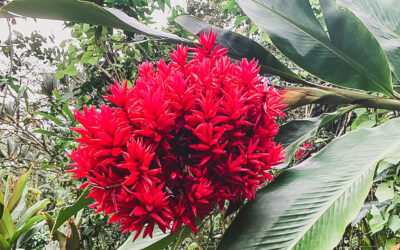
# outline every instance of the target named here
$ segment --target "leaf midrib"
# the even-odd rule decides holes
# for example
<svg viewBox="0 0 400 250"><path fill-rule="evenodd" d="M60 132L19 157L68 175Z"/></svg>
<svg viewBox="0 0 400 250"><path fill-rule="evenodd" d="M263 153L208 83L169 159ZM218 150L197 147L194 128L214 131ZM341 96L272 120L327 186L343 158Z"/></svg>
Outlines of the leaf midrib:
<svg viewBox="0 0 400 250"><path fill-rule="evenodd" d="M316 218L306 227L306 230L303 230L299 236L294 239L292 245L287 249L292 249L303 237L309 230L312 226L313 227L316 223L325 213L350 187L352 185L362 177L362 175L366 173L372 169L370 168L376 168L377 163L378 165L379 159L377 162L370 166L371 167L366 168L362 171L351 181L339 192L337 192L337 195L333 196L330 203L329 201L326 207L321 210L321 212L317 214ZM398 144L394 144L393 146L389 147L387 151L385 152L393 152L393 150L392 149L397 147L398 149ZM383 158L387 153L383 154L382 155L382 156L377 158Z"/></svg>
<svg viewBox="0 0 400 250"><path fill-rule="evenodd" d="M370 72L363 67L356 61L350 57L343 53L335 47L329 44L324 43L323 40L318 39L318 38L311 33L304 27L294 22L289 18L288 18L280 13L271 8L270 8L262 3L261 3L256 0L251 0L254 2L270 11L290 24L298 28L303 32L321 44L326 48L336 55L341 59L347 64L354 68L360 73L364 75L375 85L380 89L382 89L386 92L392 93L392 89L386 89L386 87L382 87L379 83L379 81L376 81L374 75L371 75Z"/></svg>

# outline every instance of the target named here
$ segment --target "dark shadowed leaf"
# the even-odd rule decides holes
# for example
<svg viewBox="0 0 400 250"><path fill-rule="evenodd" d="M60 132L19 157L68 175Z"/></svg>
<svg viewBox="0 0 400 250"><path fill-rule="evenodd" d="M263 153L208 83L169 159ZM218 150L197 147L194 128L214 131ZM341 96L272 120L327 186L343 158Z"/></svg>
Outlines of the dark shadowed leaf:
<svg viewBox="0 0 400 250"><path fill-rule="evenodd" d="M254 22L268 34L272 41L279 50L296 64L313 74L328 82L345 87L378 92L393 96L390 69L387 58L375 37L355 15L347 9L337 4L335 0L320 0L321 7L328 30L328 34L323 28L315 17L308 0L238 0L240 7L250 18Z"/></svg>
<svg viewBox="0 0 400 250"><path fill-rule="evenodd" d="M400 2L397 0L337 0L351 10L369 29L375 36L386 53L389 60L392 71L394 72L398 79L400 79L400 6Z"/></svg>
<svg viewBox="0 0 400 250"><path fill-rule="evenodd" d="M237 58L246 58L250 60L254 58L258 61L261 67L261 72L275 74L290 82L302 82L302 79L294 73L258 43L248 38L237 33L225 30L209 24L195 17L183 15L175 18L175 21L188 31L193 34L197 35L204 32L209 32L211 28L217 34L216 43L221 44L224 48L228 48L229 54Z"/></svg>

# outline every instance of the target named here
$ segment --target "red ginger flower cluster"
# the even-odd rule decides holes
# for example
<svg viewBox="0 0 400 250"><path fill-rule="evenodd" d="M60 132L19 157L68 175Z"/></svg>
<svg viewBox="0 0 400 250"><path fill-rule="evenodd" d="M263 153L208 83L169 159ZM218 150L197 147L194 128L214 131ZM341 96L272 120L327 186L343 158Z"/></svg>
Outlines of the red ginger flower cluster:
<svg viewBox="0 0 400 250"><path fill-rule="evenodd" d="M83 113L76 111L75 116L83 127L72 129L82 135L76 140L81 144L69 156L74 162L69 165L75 178L87 178L82 187L91 185L90 195L95 201L92 207L111 215L110 222L119 222L124 232L137 231L135 240L145 227L143 237L151 235L156 224L164 232L168 229L175 233L184 223L197 233L195 218L207 216L218 203L221 209L226 201L241 201L254 198L256 189L268 179L272 180L269 170L283 159L282 148L273 141L274 135L279 131L275 119L284 115L281 110L285 105L281 104L281 94L263 82L256 62L244 59L239 63L234 63L226 56L227 50L214 45L216 34L211 33L198 36L201 46L189 50L194 51L192 59L188 61L188 48L180 44L170 55L173 60L167 64L162 58L155 67L147 61L139 67L139 77L134 86L128 88L125 81L121 87L117 83L109 88L112 93L104 98L114 103L116 107L102 106L100 110L85 107Z"/></svg>

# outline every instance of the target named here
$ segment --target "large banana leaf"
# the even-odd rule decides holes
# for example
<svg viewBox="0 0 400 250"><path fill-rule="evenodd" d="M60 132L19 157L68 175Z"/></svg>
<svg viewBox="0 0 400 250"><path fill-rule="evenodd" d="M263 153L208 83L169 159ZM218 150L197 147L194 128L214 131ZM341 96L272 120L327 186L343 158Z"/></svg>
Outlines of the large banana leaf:
<svg viewBox="0 0 400 250"><path fill-rule="evenodd" d="M107 26L133 32L136 32L155 37L162 38L176 42L192 43L191 41L184 39L172 34L153 29L141 23L134 18L117 9L103 7L86 1L74 0L15 0L0 9L0 17L5 16L5 12L16 14L27 17L52 19L77 22L93 24Z"/></svg>
<svg viewBox="0 0 400 250"><path fill-rule="evenodd" d="M246 58L250 60L254 58L257 59L261 67L260 71L262 72L275 74L290 82L304 82L299 76L294 73L282 63L273 55L256 42L248 38L237 33L225 30L209 24L195 17L184 15L174 19L179 24L186 30L193 34L197 35L204 32L209 32L211 28L213 32L217 34L216 43L219 44L228 49L228 53L232 56L239 58Z"/></svg>
<svg viewBox="0 0 400 250"><path fill-rule="evenodd" d="M257 193L256 199L249 202L243 207L221 240L219 249L292 249L317 250L331 249L336 246L342 237L346 227L358 214L370 189L377 162L384 157L400 151L400 119L394 119L377 128L369 129L359 129L333 141L317 154L283 173L273 182Z"/></svg>
<svg viewBox="0 0 400 250"><path fill-rule="evenodd" d="M386 53L390 63L393 72L394 72L398 79L400 79L400 2L397 0L340 0L338 1L348 8L363 21L363 22L375 36Z"/></svg>
<svg viewBox="0 0 400 250"><path fill-rule="evenodd" d="M261 28L265 30L278 49L296 64L324 80L340 86L378 92L393 96L390 68L385 54L375 37L355 15L346 8L337 4L335 0L319 0L328 30L328 34L323 28L315 17L308 0L237 0L243 11Z"/></svg>

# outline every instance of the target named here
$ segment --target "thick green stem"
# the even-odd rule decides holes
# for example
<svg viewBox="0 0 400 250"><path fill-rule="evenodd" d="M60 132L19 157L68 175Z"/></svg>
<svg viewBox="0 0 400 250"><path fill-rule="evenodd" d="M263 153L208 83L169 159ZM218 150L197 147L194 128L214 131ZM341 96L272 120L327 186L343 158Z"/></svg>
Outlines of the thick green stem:
<svg viewBox="0 0 400 250"><path fill-rule="evenodd" d="M301 106L309 104L317 103L324 104L356 104L361 107L386 109L393 110L400 110L400 100L383 97L376 96L365 93L357 92L345 89L334 88L328 87L312 88L308 87L281 87L280 89L288 91L284 95L283 103L288 104L287 109L292 109Z"/></svg>

